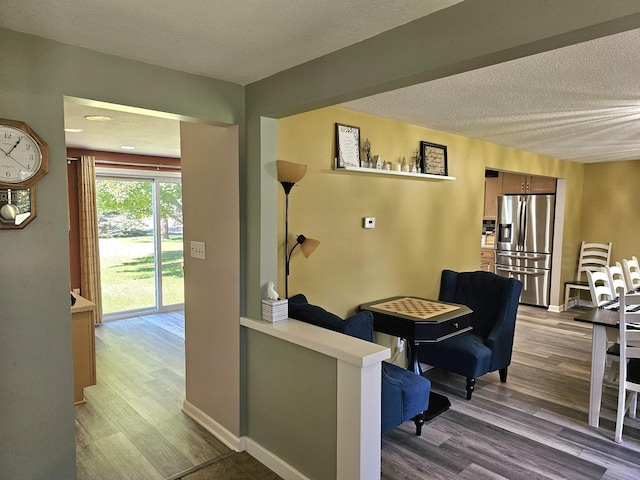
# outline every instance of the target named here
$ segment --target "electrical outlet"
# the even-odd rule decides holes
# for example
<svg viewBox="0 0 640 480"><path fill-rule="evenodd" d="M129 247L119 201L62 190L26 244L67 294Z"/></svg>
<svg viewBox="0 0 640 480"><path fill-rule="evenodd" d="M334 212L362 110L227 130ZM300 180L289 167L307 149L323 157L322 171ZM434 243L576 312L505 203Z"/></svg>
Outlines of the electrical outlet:
<svg viewBox="0 0 640 480"><path fill-rule="evenodd" d="M205 259L205 243L203 242L191 241L190 243L191 257L195 258L204 259Z"/></svg>

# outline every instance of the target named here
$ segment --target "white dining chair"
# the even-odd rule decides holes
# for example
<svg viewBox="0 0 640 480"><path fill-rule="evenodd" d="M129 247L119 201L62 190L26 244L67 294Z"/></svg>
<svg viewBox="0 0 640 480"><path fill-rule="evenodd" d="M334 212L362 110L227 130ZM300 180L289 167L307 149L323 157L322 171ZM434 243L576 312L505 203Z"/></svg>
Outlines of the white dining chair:
<svg viewBox="0 0 640 480"><path fill-rule="evenodd" d="M640 311L630 311L631 306L640 306L640 293L628 293L620 296L620 311L619 334L620 351L618 401L616 416L616 425L614 439L617 443L621 443L624 418L627 412L630 418L636 418L637 395L640 390L640 330L636 326L640 320Z"/></svg>
<svg viewBox="0 0 640 480"><path fill-rule="evenodd" d="M632 291L640 288L640 265L637 258L634 255L631 260L625 259L623 261L624 269L627 285L627 290Z"/></svg>
<svg viewBox="0 0 640 480"><path fill-rule="evenodd" d="M619 296L627 292L627 283L625 279L623 268L618 261L615 265L605 266L604 269L607 274L609 281L609 285L611 289L612 295L614 298Z"/></svg>
<svg viewBox="0 0 640 480"><path fill-rule="evenodd" d="M597 270L586 272L589 288L594 308L595 307L599 307L606 303L615 299L609 278L609 277L604 267Z"/></svg>
<svg viewBox="0 0 640 480"><path fill-rule="evenodd" d="M590 290L588 282L585 282L584 277L588 271L597 271L610 263L612 243L605 244L595 243L588 243L582 240L579 253L577 271L575 281L565 282L565 295L564 306L565 312L569 307L569 303L575 299L576 305L580 305L580 290ZM575 290L576 295L571 296L572 290Z"/></svg>
<svg viewBox="0 0 640 480"><path fill-rule="evenodd" d="M588 271L586 272L592 300L594 307L600 307L616 298L613 291L606 268L604 267L596 271ZM614 384L617 380L618 376L619 348L619 344L614 342L607 350L606 360L609 367L609 372L605 383L610 386Z"/></svg>

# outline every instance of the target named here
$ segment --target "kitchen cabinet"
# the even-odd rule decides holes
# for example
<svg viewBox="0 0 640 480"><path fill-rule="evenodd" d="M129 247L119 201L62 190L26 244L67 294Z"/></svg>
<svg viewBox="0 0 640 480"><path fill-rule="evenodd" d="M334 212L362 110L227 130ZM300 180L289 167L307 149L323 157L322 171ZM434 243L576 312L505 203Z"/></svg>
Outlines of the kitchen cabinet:
<svg viewBox="0 0 640 480"><path fill-rule="evenodd" d="M497 197L502 194L502 182L501 173L496 177L485 177L485 184L484 207L483 220L495 220L497 212Z"/></svg>
<svg viewBox="0 0 640 480"><path fill-rule="evenodd" d="M489 248L481 247L481 262L480 269L484 271L488 271L494 273L494 248Z"/></svg>
<svg viewBox="0 0 640 480"><path fill-rule="evenodd" d="M72 294L76 299L75 305L71 306L72 320L72 337L73 359L74 383L74 404L77 405L85 402L83 392L84 387L96 384L96 365L94 313L96 309L96 305L92 302L76 294Z"/></svg>
<svg viewBox="0 0 640 480"><path fill-rule="evenodd" d="M542 193L555 193L556 189L556 179L552 177L548 177L502 172L501 176L502 180L502 194L514 194L525 193L529 194Z"/></svg>

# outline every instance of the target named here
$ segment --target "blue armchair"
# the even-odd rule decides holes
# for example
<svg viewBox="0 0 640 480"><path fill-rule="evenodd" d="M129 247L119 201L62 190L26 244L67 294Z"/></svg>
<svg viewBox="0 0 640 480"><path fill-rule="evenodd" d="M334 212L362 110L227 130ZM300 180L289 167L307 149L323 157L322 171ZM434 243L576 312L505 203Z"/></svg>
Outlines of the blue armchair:
<svg viewBox="0 0 640 480"><path fill-rule="evenodd" d="M395 428L406 421L413 419L416 426L416 435L420 436L422 426L424 422L424 412L428 409L430 386L429 380L399 366L386 362L382 362L381 415L381 433L383 434ZM373 314L368 311L362 311L345 320L317 306L309 304L304 295L299 294L289 298L289 317L358 338L367 341L373 342Z"/></svg>
<svg viewBox="0 0 640 480"><path fill-rule="evenodd" d="M442 273L439 300L466 305L473 310L471 321L472 330L437 343L422 347L418 352L419 361L466 377L467 399L471 399L477 377L498 370L501 382L506 382L507 370L511 360L516 317L522 284L519 280L504 277L488 272L481 271L460 273L445 269Z"/></svg>

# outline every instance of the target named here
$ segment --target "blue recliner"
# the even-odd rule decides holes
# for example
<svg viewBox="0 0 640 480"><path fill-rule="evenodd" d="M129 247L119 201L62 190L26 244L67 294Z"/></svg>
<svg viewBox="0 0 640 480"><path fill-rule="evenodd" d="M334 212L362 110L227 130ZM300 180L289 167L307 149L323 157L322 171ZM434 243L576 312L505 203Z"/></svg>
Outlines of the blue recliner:
<svg viewBox="0 0 640 480"><path fill-rule="evenodd" d="M419 349L418 356L420 362L465 376L467 380L466 388L467 399L471 399L477 377L498 370L501 382L506 382L507 370L511 360L516 317L522 285L519 280L504 277L488 272L481 271L460 273L445 269L442 273L439 300L466 305L473 310L471 321L473 329L440 342L430 344Z"/></svg>
<svg viewBox="0 0 640 480"><path fill-rule="evenodd" d="M416 435L420 436L422 426L424 422L424 413L428 408L430 388L429 380L399 366L386 362L382 362L381 415L381 434L386 433L408 420L413 419L416 425ZM352 336L367 341L373 342L373 314L368 311L362 311L345 320L317 306L309 304L304 295L299 294L289 298L289 317L308 323Z"/></svg>

